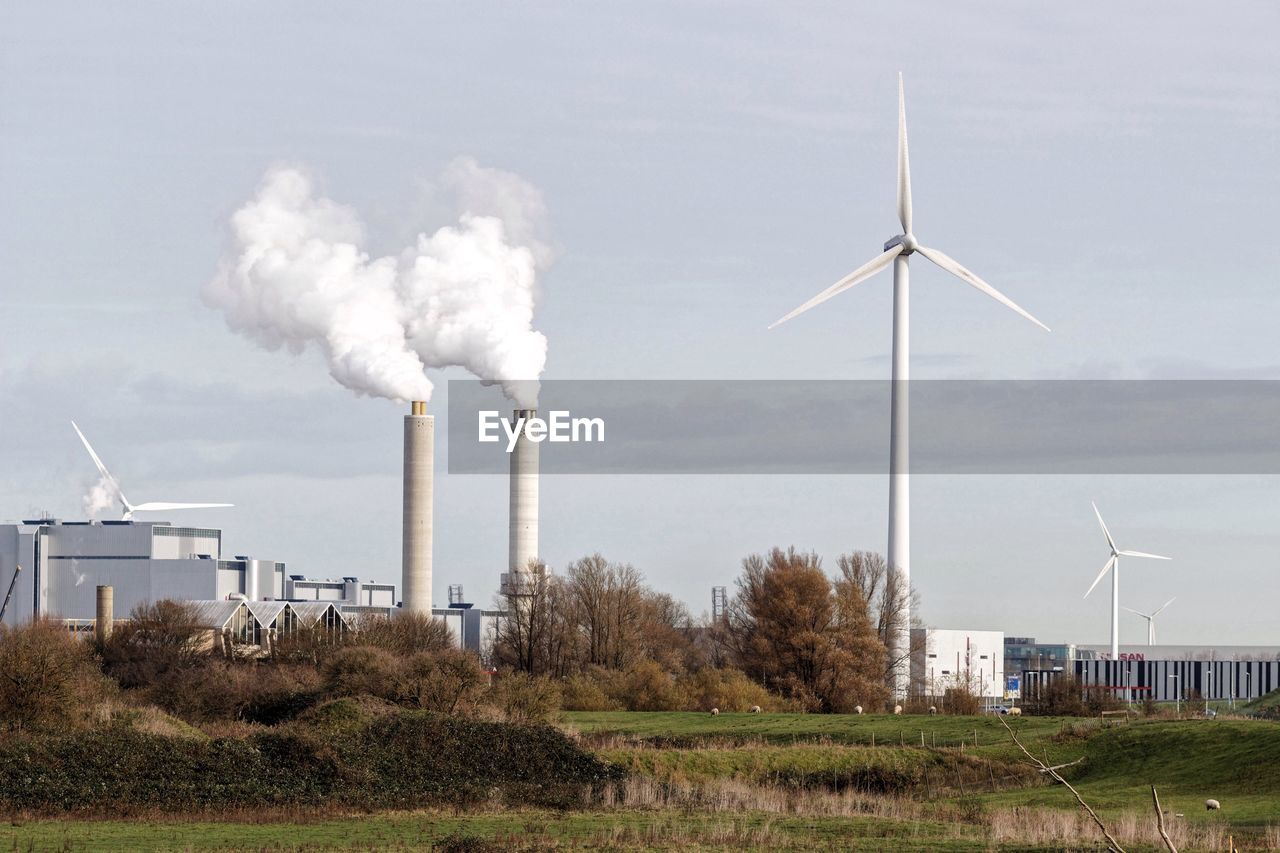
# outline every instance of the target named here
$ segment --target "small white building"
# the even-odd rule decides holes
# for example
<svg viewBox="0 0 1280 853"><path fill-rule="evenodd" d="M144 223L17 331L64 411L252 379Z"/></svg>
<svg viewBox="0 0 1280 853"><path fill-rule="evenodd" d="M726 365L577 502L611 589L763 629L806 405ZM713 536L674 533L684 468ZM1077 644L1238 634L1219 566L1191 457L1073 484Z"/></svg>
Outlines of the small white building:
<svg viewBox="0 0 1280 853"><path fill-rule="evenodd" d="M1000 631L924 628L912 629L911 681L913 690L932 696L942 695L950 689L967 687L982 698L1003 699L1005 687L1004 658L1004 634Z"/></svg>

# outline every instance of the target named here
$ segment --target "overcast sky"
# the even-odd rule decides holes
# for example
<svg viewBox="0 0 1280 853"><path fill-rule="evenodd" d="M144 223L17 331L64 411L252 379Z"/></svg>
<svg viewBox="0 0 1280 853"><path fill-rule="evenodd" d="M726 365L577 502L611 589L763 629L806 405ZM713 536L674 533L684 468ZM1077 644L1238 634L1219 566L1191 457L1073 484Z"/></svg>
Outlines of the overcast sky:
<svg viewBox="0 0 1280 853"><path fill-rule="evenodd" d="M896 72L906 74L916 234L968 265L1055 329L1049 335L924 263L913 266L913 378L1280 378L1280 245L1274 237L1280 214L1280 9L1273 3L1096 3L773 4L717 3L571 4L75 3L3 4L0 33L0 517L25 517L34 507L77 518L94 473L68 422L79 421L133 499L233 501L237 508L172 519L223 527L226 551L282 559L306 575L400 580L400 405L351 395L330 379L319 356L261 352L199 301L228 240L227 221L273 164L302 164L367 221L375 249L389 251L441 223L426 187L458 155L517 173L543 191L558 259L545 275L535 325L549 337L548 378L880 379L888 375L891 282L887 274L770 333L764 326L871 256L895 233ZM1280 580L1280 477L920 476L913 481L912 569L927 622L1075 642L1105 642L1110 614L1105 591L1079 599L1108 555L1088 502L1097 499L1122 547L1172 554L1173 563L1126 563L1121 603L1145 610L1178 595L1159 627L1163 642L1274 643ZM732 585L743 555L779 544L818 550L832 569L840 551L885 548L887 480L876 476L558 477L542 483L542 552L553 567L595 550L643 569L651 584L706 610L712 584ZM488 605L506 558L506 478L441 475L436 494L435 601L451 582ZM1144 623L1122 620L1122 639L1140 642Z"/></svg>

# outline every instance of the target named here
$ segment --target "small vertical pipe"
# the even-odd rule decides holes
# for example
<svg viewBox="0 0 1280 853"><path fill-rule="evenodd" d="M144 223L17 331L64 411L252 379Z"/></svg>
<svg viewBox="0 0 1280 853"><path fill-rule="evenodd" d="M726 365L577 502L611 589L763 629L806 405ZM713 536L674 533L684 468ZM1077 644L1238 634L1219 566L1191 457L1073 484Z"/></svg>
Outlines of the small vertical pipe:
<svg viewBox="0 0 1280 853"><path fill-rule="evenodd" d="M95 639L100 645L104 643L110 638L113 628L113 587L108 585L99 585L96 589L96 606Z"/></svg>

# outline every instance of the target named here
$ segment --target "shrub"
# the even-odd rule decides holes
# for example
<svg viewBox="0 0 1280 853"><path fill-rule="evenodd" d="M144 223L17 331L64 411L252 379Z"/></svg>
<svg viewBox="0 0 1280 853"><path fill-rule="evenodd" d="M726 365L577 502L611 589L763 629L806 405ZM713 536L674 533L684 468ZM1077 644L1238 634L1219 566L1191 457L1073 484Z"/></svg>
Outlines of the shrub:
<svg viewBox="0 0 1280 853"><path fill-rule="evenodd" d="M472 711L477 703L487 682L487 676L473 655L457 648L435 653L418 652L401 662L396 691L398 701L409 706L448 714Z"/></svg>
<svg viewBox="0 0 1280 853"><path fill-rule="evenodd" d="M531 676L521 672L510 672L501 676L490 691L490 703L502 713L505 720L516 723L546 722L560 709L560 695L557 686L547 678Z"/></svg>
<svg viewBox="0 0 1280 853"><path fill-rule="evenodd" d="M322 675L326 692L333 696L368 695L386 699L394 699L396 694L396 679L398 667L395 658L383 648L368 646L353 646L337 650L322 666Z"/></svg>
<svg viewBox="0 0 1280 853"><path fill-rule="evenodd" d="M689 706L689 698L675 679L654 661L646 660L638 663L629 668L624 675L623 682L626 695L625 700L628 711L666 711L681 710Z"/></svg>
<svg viewBox="0 0 1280 853"><path fill-rule="evenodd" d="M385 650L399 656L408 656L418 653L435 653L454 648L456 644L448 626L444 621L426 613L402 612L391 617L367 616L359 622L356 641L359 645L370 646Z"/></svg>
<svg viewBox="0 0 1280 853"><path fill-rule="evenodd" d="M17 628L7 629L0 627L0 728L11 731L59 729L82 719L91 706L105 697L106 687L92 660L90 648L71 637L65 628L47 621L37 621Z"/></svg>
<svg viewBox="0 0 1280 853"><path fill-rule="evenodd" d="M437 805L459 805L498 798L507 802L556 807L580 805L586 789L598 789L621 775L550 727L487 723L423 712L402 711L364 719L331 743L294 726L239 738L167 737L120 725L62 735L10 737L0 741L0 806L9 812L30 810L47 813L88 810L125 814L155 810L183 813L289 805L406 809ZM349 706L357 700L339 700Z"/></svg>
<svg viewBox="0 0 1280 853"><path fill-rule="evenodd" d="M110 638L102 647L103 671L126 689L151 686L167 673L190 667L209 657L206 647L207 631L196 626L195 610L187 603L164 600L154 603L144 603L134 608L129 619L116 625Z"/></svg>
<svg viewBox="0 0 1280 853"><path fill-rule="evenodd" d="M564 710L581 711L604 711L623 710L624 704L612 698L601 685L599 678L586 673L580 673L568 677L560 684L561 696L561 705Z"/></svg>
<svg viewBox="0 0 1280 853"><path fill-rule="evenodd" d="M782 702L739 670L731 668L721 669L706 667L694 673L685 675L678 679L678 686L688 699L690 708L706 711L717 708L723 711L744 712L755 706L770 710L780 710Z"/></svg>

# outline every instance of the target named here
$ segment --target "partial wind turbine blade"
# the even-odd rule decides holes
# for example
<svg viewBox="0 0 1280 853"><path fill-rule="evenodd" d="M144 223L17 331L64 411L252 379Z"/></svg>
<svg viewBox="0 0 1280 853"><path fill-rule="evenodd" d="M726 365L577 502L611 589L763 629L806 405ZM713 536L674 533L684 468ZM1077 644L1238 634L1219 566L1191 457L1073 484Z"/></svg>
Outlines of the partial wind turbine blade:
<svg viewBox="0 0 1280 853"><path fill-rule="evenodd" d="M903 251L902 245L898 244L857 269L780 319L767 328L772 329L805 312L819 304L858 284L886 267L898 255Z"/></svg>
<svg viewBox="0 0 1280 853"><path fill-rule="evenodd" d="M74 420L72 422L73 428L87 451L104 481L109 484L128 512L130 506L118 483L106 467Z"/></svg>
<svg viewBox="0 0 1280 853"><path fill-rule="evenodd" d="M1088 596L1103 578L1114 566L1117 561L1117 558L1114 554L1106 563L1101 571L1093 583L1083 597L1087 598Z"/></svg>
<svg viewBox="0 0 1280 853"><path fill-rule="evenodd" d="M899 131L897 204L900 221L904 234L910 234L912 230L912 206L909 163L907 133L905 113L905 102L903 78L900 71L899 76Z"/></svg>
<svg viewBox="0 0 1280 853"><path fill-rule="evenodd" d="M235 506L228 503L191 503L169 502L148 502L132 506L132 511L162 511L207 508L225 508Z"/></svg>
<svg viewBox="0 0 1280 853"><path fill-rule="evenodd" d="M1047 331L1051 331L1050 328L955 260L944 253L935 249L919 246L916 250L934 263Z"/></svg>
<svg viewBox="0 0 1280 853"><path fill-rule="evenodd" d="M1170 560L1173 558L1169 557L1137 551L1127 550L1122 550L1118 552L1120 555L1127 556L1147 558L1163 560Z"/></svg>
<svg viewBox="0 0 1280 853"><path fill-rule="evenodd" d="M1110 533L1101 516L1100 512L1095 503L1091 502L1091 505L1094 510L1102 530L1114 555L1118 550Z"/></svg>
<svg viewBox="0 0 1280 853"><path fill-rule="evenodd" d="M1153 618L1165 609L1176 600L1176 597L1172 598L1158 609L1151 614Z"/></svg>
<svg viewBox="0 0 1280 853"><path fill-rule="evenodd" d="M1121 610L1122 609L1139 616L1145 619L1150 619L1150 616L1134 609L1126 606L1121 606ZM1157 613L1160 611L1156 611Z"/></svg>

